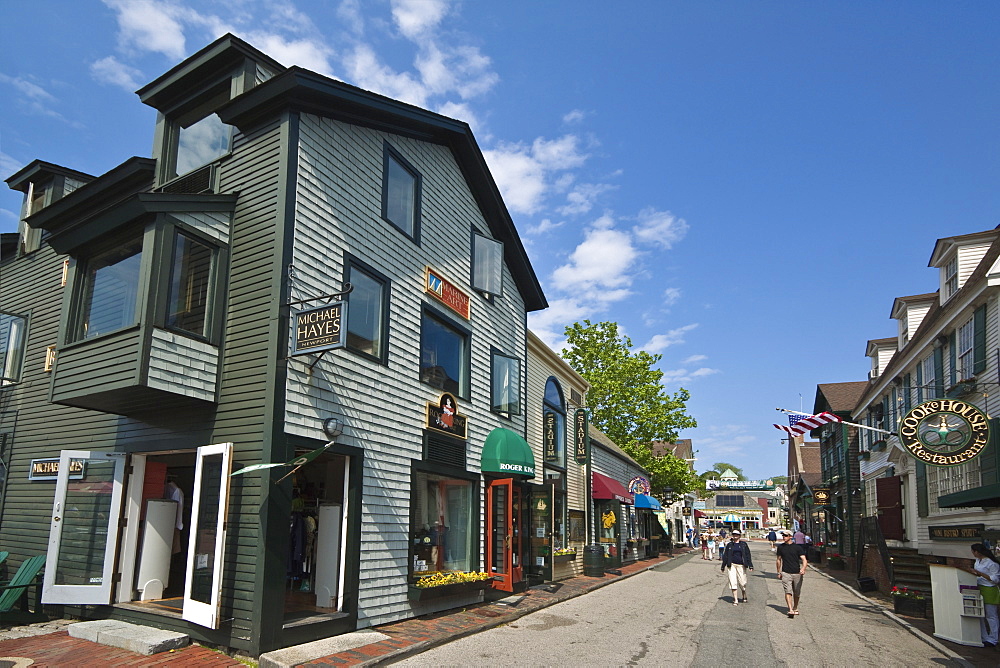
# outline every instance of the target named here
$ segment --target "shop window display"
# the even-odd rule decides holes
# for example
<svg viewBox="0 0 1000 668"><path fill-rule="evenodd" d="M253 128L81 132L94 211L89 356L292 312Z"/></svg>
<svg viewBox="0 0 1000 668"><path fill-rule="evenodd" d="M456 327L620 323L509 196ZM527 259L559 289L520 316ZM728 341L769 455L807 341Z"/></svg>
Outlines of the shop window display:
<svg viewBox="0 0 1000 668"><path fill-rule="evenodd" d="M415 578L438 572L475 570L476 565L472 563L471 533L472 482L423 472L415 472L413 476L413 511L411 531L411 556L412 570Z"/></svg>

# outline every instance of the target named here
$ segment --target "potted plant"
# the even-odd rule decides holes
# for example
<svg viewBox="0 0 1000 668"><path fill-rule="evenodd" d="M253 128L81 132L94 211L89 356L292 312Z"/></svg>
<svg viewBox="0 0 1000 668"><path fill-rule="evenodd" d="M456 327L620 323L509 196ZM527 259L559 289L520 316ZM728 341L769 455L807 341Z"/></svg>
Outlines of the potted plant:
<svg viewBox="0 0 1000 668"><path fill-rule="evenodd" d="M894 613L910 616L924 618L926 615L926 598L919 590L911 590L906 587L901 588L894 586L890 592L893 600L894 608Z"/></svg>
<svg viewBox="0 0 1000 668"><path fill-rule="evenodd" d="M844 557L838 553L832 553L828 558L828 564L829 568L834 569L841 570L845 569L846 565Z"/></svg>
<svg viewBox="0 0 1000 668"><path fill-rule="evenodd" d="M576 560L577 553L575 548L559 548L554 550L552 554L554 563L564 563Z"/></svg>
<svg viewBox="0 0 1000 668"><path fill-rule="evenodd" d="M490 586L492 576L484 572L447 571L449 572L436 572L419 577L416 582L408 587L408 598L412 601L416 601L453 596L473 594L486 589Z"/></svg>

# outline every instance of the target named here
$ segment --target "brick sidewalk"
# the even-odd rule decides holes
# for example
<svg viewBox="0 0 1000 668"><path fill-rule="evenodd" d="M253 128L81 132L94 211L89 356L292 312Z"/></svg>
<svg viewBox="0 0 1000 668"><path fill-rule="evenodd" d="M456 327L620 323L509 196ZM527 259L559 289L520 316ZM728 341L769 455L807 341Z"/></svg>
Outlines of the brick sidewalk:
<svg viewBox="0 0 1000 668"><path fill-rule="evenodd" d="M172 665L193 666L209 668L224 668L241 667L245 666L226 655L195 644L183 648L149 656L72 637L65 631L58 631L53 633L0 641L0 665L15 665L18 658L31 659L31 668L56 667L99 666L106 668Z"/></svg>
<svg viewBox="0 0 1000 668"><path fill-rule="evenodd" d="M608 585L634 574L647 571L673 557L661 556L656 558L636 562L622 567L620 576L605 574L602 578L578 576L551 585L552 592L543 587L529 589L522 600L513 606L497 602L487 602L374 627L376 631L388 635L389 639L297 665L314 667L375 666L387 660L399 658L424 651L439 644L505 624L530 613ZM674 558L690 552L690 548L678 548L674 550Z"/></svg>

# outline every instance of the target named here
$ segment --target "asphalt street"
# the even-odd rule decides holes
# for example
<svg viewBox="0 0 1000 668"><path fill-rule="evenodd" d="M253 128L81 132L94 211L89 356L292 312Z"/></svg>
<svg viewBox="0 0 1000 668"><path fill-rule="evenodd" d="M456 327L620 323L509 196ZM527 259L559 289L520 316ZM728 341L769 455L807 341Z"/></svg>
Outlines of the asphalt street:
<svg viewBox="0 0 1000 668"><path fill-rule="evenodd" d="M698 551L670 561L657 568L521 618L513 623L451 642L400 662L410 666L516 665L521 666L689 666L693 667L790 666L956 666L943 651L924 641L845 588L810 570L805 576L799 617L788 618L781 583L776 577L774 556L765 542L751 544L756 569L748 579L748 603L735 606L719 561L703 561Z"/></svg>

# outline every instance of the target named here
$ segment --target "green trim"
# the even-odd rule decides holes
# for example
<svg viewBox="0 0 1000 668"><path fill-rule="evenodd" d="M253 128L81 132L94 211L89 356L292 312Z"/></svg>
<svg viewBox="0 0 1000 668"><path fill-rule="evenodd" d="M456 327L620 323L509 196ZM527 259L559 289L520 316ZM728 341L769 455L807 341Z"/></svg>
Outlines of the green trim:
<svg viewBox="0 0 1000 668"><path fill-rule="evenodd" d="M984 371L986 367L986 306L984 305L976 309L973 316L974 322L973 369L973 374L978 374Z"/></svg>
<svg viewBox="0 0 1000 668"><path fill-rule="evenodd" d="M1000 482L942 496L938 497L938 505L942 508L971 507L1000 507Z"/></svg>
<svg viewBox="0 0 1000 668"><path fill-rule="evenodd" d="M917 498L918 517L927 517L929 514L929 501L926 476L926 464L920 460L915 463L915 471Z"/></svg>

